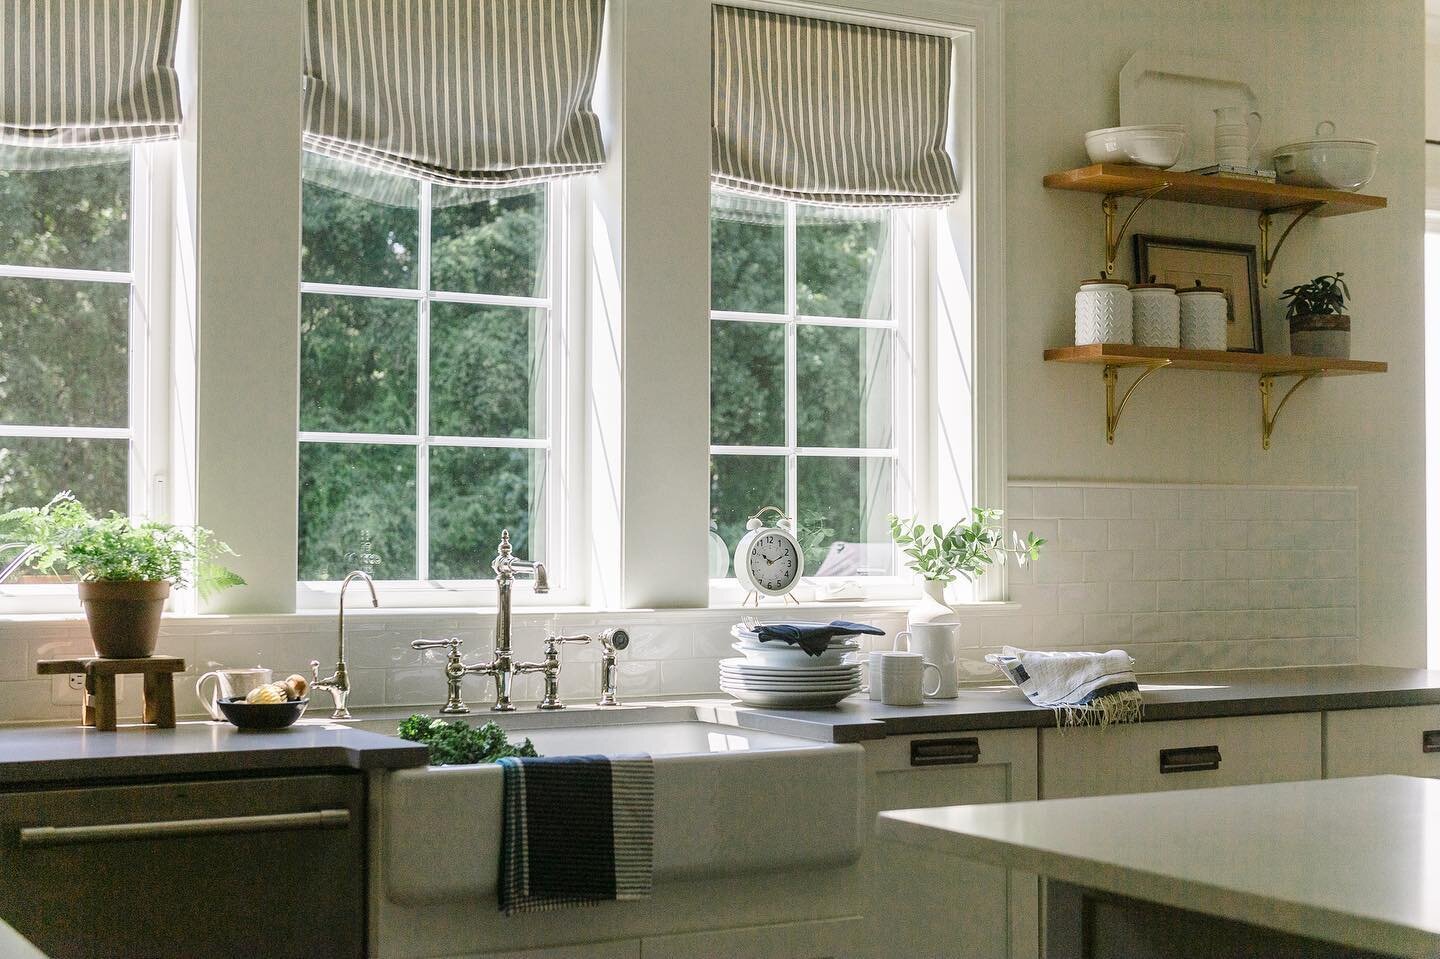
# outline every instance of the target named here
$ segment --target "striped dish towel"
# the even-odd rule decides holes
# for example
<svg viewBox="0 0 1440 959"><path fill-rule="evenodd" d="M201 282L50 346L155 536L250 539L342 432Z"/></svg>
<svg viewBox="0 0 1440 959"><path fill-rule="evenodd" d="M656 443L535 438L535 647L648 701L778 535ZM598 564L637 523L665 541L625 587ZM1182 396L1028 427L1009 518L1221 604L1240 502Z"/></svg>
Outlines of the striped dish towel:
<svg viewBox="0 0 1440 959"><path fill-rule="evenodd" d="M632 901L649 897L653 885L654 773L650 755L630 756L577 756L500 759L503 776L503 829L498 888L501 912L510 915L611 901Z"/></svg>
<svg viewBox="0 0 1440 959"><path fill-rule="evenodd" d="M986 661L998 667L1034 704L1055 710L1059 725L1106 725L1141 721L1142 700L1132 658L1120 649L1103 653L1085 652L1049 652L1029 651L1007 646L998 654L987 654Z"/></svg>

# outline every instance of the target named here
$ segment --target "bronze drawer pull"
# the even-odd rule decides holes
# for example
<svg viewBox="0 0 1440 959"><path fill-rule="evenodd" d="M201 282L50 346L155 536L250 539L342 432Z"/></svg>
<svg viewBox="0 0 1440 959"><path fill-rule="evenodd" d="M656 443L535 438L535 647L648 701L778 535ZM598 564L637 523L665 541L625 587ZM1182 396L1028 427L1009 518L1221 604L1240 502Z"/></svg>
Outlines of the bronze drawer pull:
<svg viewBox="0 0 1440 959"><path fill-rule="evenodd" d="M953 765L960 764L978 764L981 752L977 736L964 738L921 740L911 741L910 764L916 766Z"/></svg>
<svg viewBox="0 0 1440 959"><path fill-rule="evenodd" d="M1422 733L1422 753L1440 753L1440 729L1428 730Z"/></svg>
<svg viewBox="0 0 1440 959"><path fill-rule="evenodd" d="M1195 747L1184 747L1161 750L1159 754L1160 774L1218 770L1221 763L1221 753L1218 745Z"/></svg>

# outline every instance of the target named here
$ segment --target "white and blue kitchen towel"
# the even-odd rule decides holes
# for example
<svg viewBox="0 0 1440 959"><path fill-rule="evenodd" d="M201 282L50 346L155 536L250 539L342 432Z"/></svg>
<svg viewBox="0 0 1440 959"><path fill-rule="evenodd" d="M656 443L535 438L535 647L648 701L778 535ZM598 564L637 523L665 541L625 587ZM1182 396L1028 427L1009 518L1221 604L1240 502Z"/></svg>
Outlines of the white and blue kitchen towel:
<svg viewBox="0 0 1440 959"><path fill-rule="evenodd" d="M1132 658L1122 650L1103 652L1051 652L1031 651L1005 646L1000 654L987 654L986 661L998 667L1034 704L1054 710L1061 725L1104 725L1140 722L1142 710L1142 700Z"/></svg>
<svg viewBox="0 0 1440 959"><path fill-rule="evenodd" d="M501 759L503 782L503 831L498 889L500 909L507 915L614 901L633 901L649 897L653 887L654 778L652 758L647 755L625 756L577 756Z"/></svg>

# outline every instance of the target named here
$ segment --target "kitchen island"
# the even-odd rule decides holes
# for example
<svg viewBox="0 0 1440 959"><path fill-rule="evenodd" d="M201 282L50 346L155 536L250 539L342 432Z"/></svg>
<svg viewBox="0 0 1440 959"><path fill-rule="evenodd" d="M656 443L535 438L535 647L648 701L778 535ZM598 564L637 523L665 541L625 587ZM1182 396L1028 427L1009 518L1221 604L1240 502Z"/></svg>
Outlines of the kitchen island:
<svg viewBox="0 0 1440 959"><path fill-rule="evenodd" d="M1046 879L1046 959L1140 959L1181 954L1194 958L1243 956L1298 957L1440 956L1440 781L1394 775L1157 793L891 811L880 814L880 835L968 860L1036 873Z"/></svg>

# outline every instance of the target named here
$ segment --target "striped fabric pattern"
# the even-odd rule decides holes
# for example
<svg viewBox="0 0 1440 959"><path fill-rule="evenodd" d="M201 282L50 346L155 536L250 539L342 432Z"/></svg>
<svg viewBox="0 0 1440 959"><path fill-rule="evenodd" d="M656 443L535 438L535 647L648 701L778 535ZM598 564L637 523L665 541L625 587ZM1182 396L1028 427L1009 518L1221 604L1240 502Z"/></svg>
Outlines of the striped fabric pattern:
<svg viewBox="0 0 1440 959"><path fill-rule="evenodd" d="M501 858L498 891L500 910L507 915L554 910L609 901L635 901L651 895L653 868L654 798L653 760L647 755L611 757L581 756L500 759L503 777Z"/></svg>
<svg viewBox="0 0 1440 959"><path fill-rule="evenodd" d="M952 42L944 37L725 6L713 7L712 183L722 188L804 202L845 206L940 206L955 201L960 191L953 164L946 151Z"/></svg>
<svg viewBox="0 0 1440 959"><path fill-rule="evenodd" d="M454 185L512 185L585 174L599 169L606 156L598 122L590 103L597 70L605 0L308 0L305 70L304 142L307 149L394 173Z"/></svg>
<svg viewBox="0 0 1440 959"><path fill-rule="evenodd" d="M0 145L57 147L131 143L177 138L181 116L179 87L174 61L180 0L0 0Z"/></svg>

